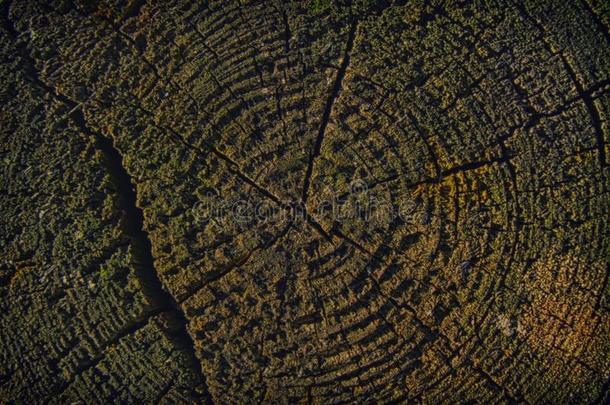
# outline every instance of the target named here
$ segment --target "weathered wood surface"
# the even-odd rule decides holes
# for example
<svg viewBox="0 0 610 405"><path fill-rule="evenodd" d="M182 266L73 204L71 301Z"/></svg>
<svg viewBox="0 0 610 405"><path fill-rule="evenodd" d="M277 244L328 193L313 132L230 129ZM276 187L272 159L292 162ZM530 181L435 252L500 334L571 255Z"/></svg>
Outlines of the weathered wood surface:
<svg viewBox="0 0 610 405"><path fill-rule="evenodd" d="M610 196L610 11L603 1L448 2L424 1L366 2L339 5L324 1L210 1L14 1L2 1L0 36L1 119L0 400L23 402L109 401L186 402L473 402L583 403L608 401L610 366ZM209 201L231 203L242 200L275 210L276 219L297 208L303 215L287 220L210 218ZM378 202L367 215L339 217L323 205L337 196Z"/></svg>

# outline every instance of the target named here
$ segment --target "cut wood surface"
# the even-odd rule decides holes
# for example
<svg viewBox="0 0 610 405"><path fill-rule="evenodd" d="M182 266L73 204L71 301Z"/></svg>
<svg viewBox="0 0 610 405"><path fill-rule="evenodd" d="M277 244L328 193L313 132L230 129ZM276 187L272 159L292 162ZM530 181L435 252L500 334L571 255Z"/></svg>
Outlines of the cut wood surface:
<svg viewBox="0 0 610 405"><path fill-rule="evenodd" d="M552 1L293 1L14 0L0 2L0 160L0 402L35 403L395 403L608 403L610 396L610 7L602 0Z"/></svg>

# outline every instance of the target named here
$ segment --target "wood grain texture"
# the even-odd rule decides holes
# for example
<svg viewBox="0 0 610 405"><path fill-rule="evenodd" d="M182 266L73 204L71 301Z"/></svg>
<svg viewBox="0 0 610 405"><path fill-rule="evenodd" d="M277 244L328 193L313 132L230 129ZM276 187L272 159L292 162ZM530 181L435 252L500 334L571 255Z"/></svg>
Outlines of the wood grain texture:
<svg viewBox="0 0 610 405"><path fill-rule="evenodd" d="M608 8L600 1L437 2L433 1L150 1L12 1L0 6L1 147L0 206L0 398L1 402L329 403L607 403L610 389L610 193L610 45ZM273 211L272 217L236 215L237 202ZM339 215L325 204L340 198L348 215ZM366 215L352 215L365 198ZM225 206L225 216L211 210Z"/></svg>

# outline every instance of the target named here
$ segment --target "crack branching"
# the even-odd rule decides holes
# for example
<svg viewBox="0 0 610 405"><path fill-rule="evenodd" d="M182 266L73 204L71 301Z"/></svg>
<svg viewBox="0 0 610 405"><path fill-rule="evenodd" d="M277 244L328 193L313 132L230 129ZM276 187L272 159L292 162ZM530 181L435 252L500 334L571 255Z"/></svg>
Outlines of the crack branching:
<svg viewBox="0 0 610 405"><path fill-rule="evenodd" d="M205 148L215 156L225 163L229 172L243 181L286 212L291 213L298 209L303 215L304 220L308 224L326 240L332 241L332 237L323 228L311 214L307 213L302 203L295 202L285 202L266 188L262 186L243 172L238 164L230 157L219 150L214 145L204 140L202 142ZM172 128L160 127L158 128L166 130L172 135L172 139L197 152L198 154L205 155L206 151L199 147L190 143L184 136L175 131Z"/></svg>

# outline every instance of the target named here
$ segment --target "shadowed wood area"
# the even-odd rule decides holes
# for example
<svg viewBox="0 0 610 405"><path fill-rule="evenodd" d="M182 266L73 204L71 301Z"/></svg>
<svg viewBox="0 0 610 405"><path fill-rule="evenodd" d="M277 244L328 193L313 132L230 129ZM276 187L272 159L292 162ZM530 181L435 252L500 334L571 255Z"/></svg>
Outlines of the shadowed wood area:
<svg viewBox="0 0 610 405"><path fill-rule="evenodd" d="M604 1L384 1L308 0L302 1L0 0L0 162L0 403L532 403L606 403L610 402L610 9Z"/></svg>

